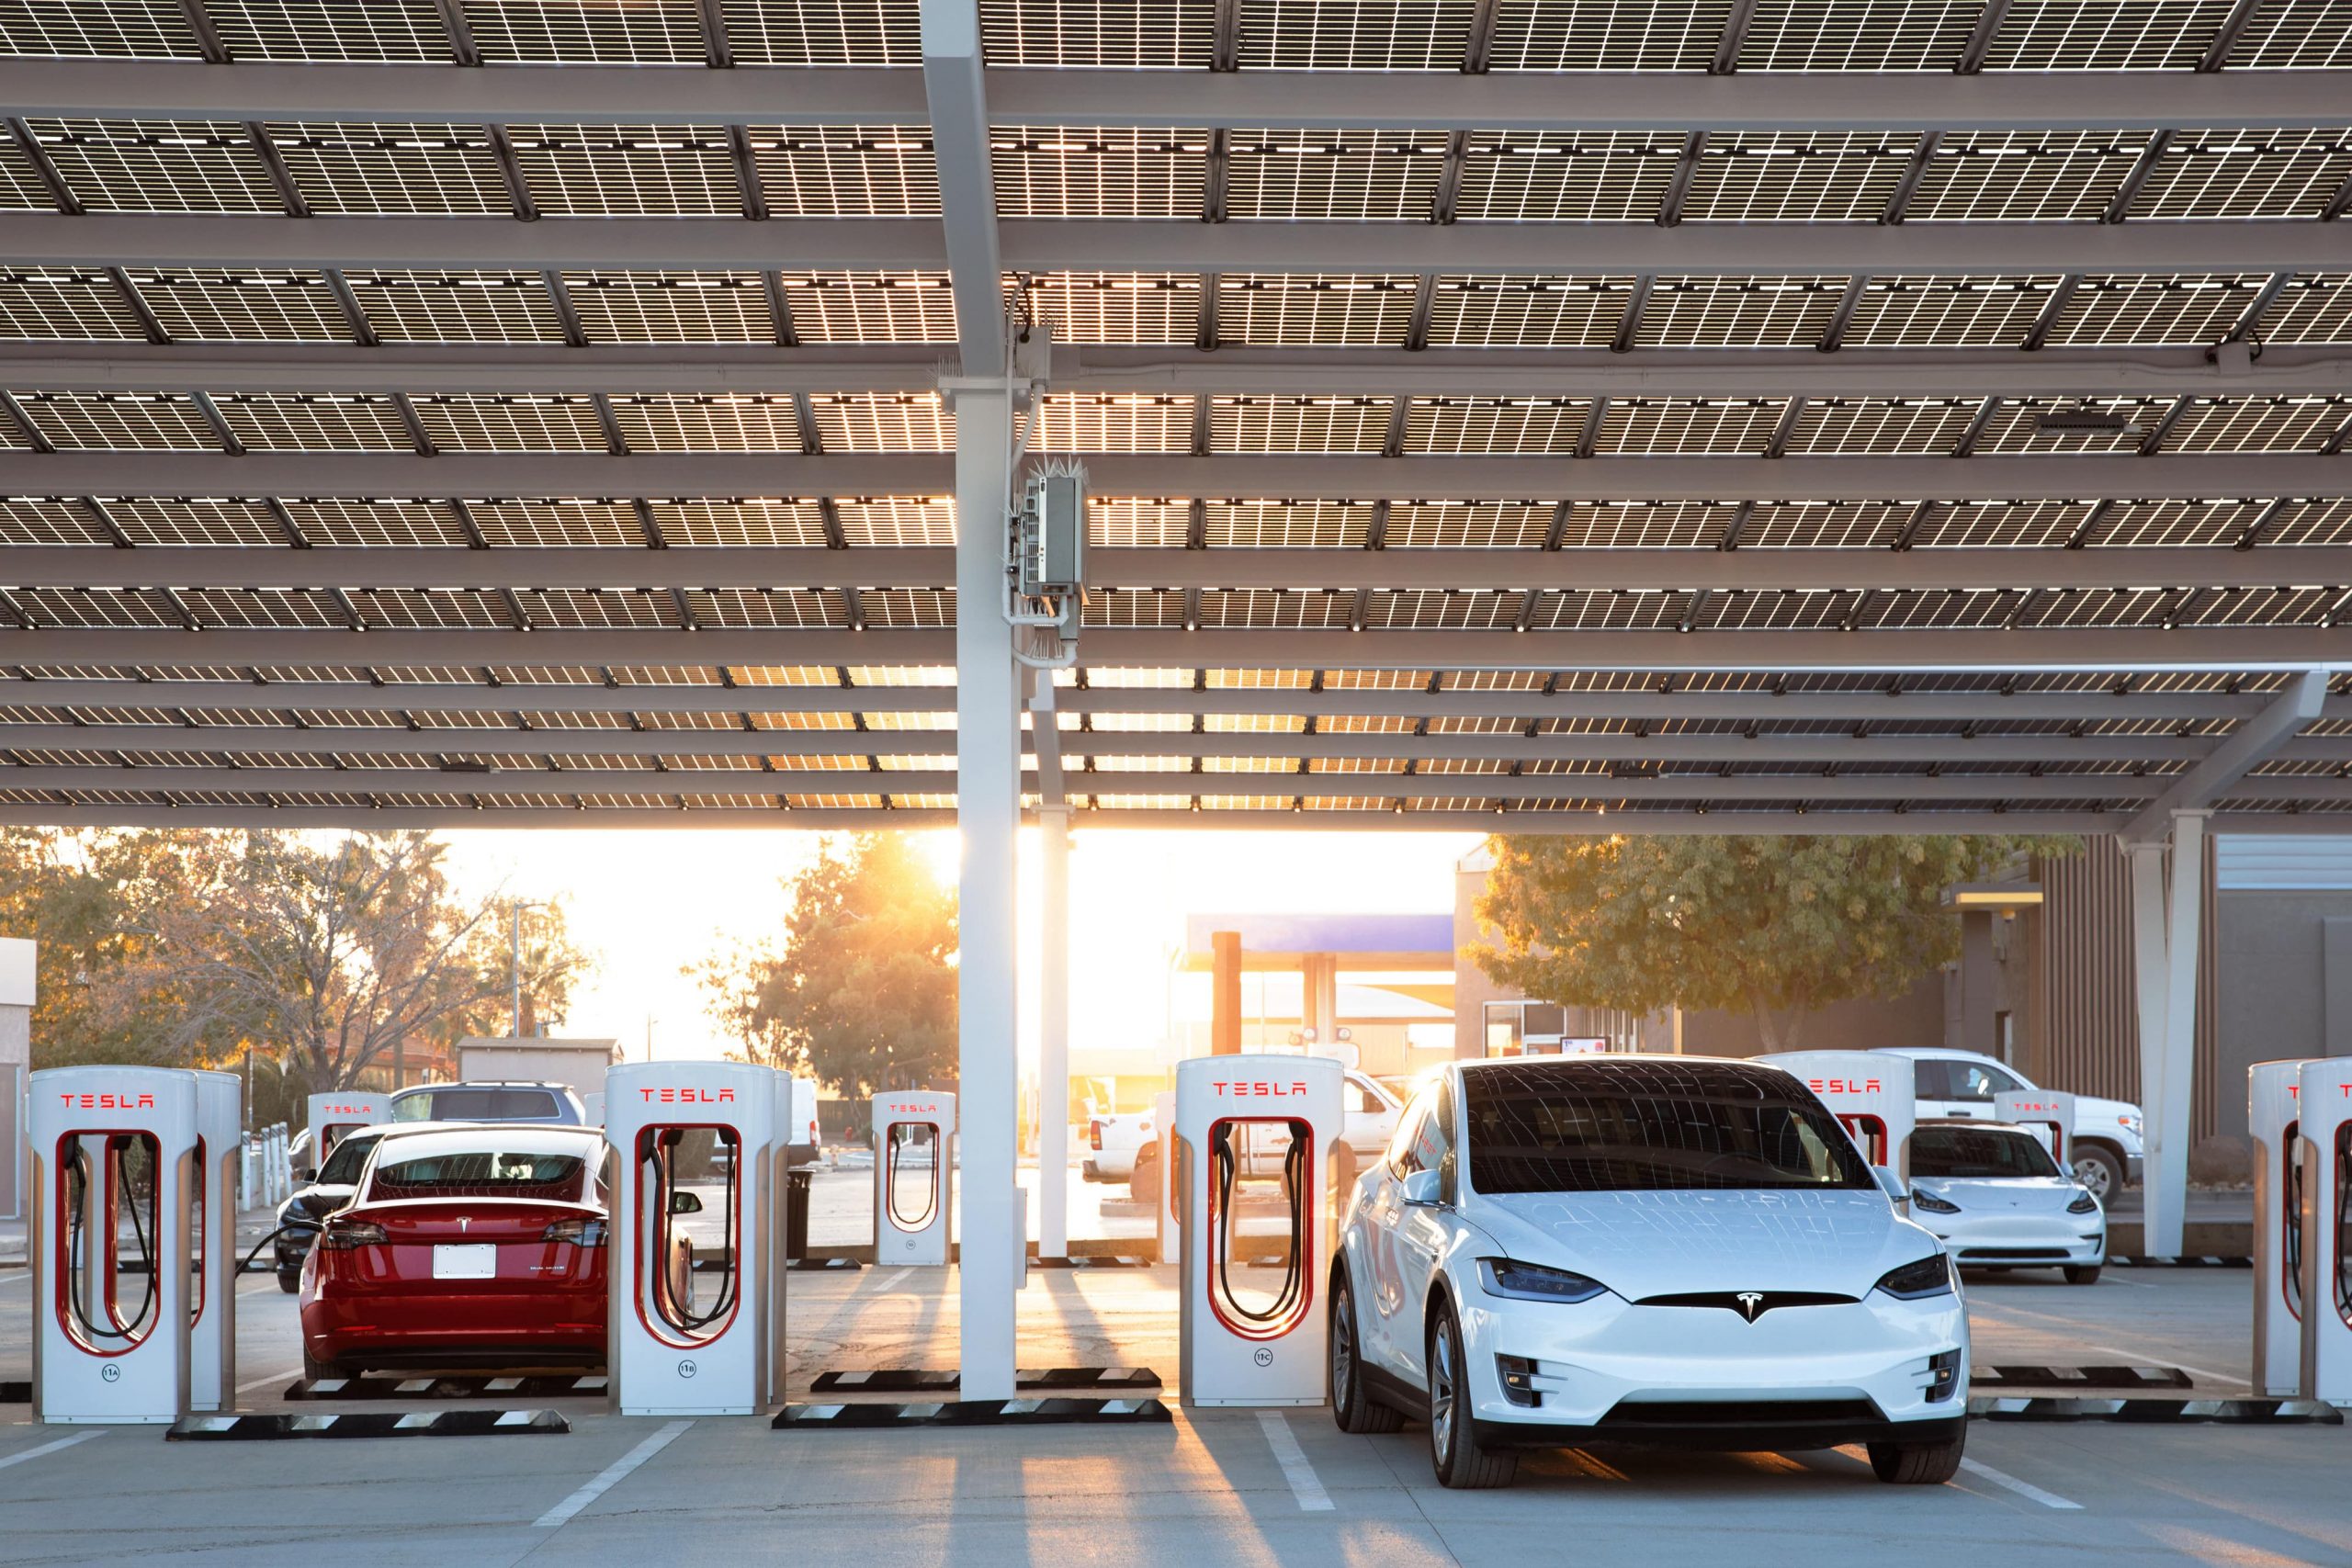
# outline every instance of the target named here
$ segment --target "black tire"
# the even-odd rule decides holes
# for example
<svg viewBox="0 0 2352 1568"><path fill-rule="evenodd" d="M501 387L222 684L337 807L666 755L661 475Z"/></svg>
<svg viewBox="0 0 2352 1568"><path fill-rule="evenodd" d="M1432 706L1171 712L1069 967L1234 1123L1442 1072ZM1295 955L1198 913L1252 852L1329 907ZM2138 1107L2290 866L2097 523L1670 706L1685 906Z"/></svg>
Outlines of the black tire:
<svg viewBox="0 0 2352 1568"><path fill-rule="evenodd" d="M1329 1311L1329 1395L1339 1429L1351 1434L1384 1434L1397 1431L1403 1424L1403 1414L1374 1399L1364 1386L1360 1358L1361 1342L1349 1278L1344 1267L1334 1269Z"/></svg>
<svg viewBox="0 0 2352 1568"><path fill-rule="evenodd" d="M2063 1269L2066 1282L2072 1285L2092 1285L2097 1283L2101 1276L2102 1265L2094 1264L2084 1266L2067 1266Z"/></svg>
<svg viewBox="0 0 2352 1568"><path fill-rule="evenodd" d="M1138 1154L1128 1182L1131 1199L1147 1206L1158 1203L1162 1190L1159 1162L1155 1152L1147 1150Z"/></svg>
<svg viewBox="0 0 2352 1568"><path fill-rule="evenodd" d="M1965 1424L1957 1435L1944 1443L1923 1443L1871 1442L1866 1446L1872 1470L1883 1483L1905 1485L1939 1485L1950 1482L1959 1470L1965 1445Z"/></svg>
<svg viewBox="0 0 2352 1568"><path fill-rule="evenodd" d="M318 1359L305 1348L302 1359L303 1376L306 1381L312 1382L346 1378L352 1375L352 1370L336 1361Z"/></svg>
<svg viewBox="0 0 2352 1568"><path fill-rule="evenodd" d="M276 1270L276 1277L281 1292L288 1293L298 1293L300 1286L300 1277L299 1269L294 1270L281 1269Z"/></svg>
<svg viewBox="0 0 2352 1568"><path fill-rule="evenodd" d="M2121 1157L2104 1145L2086 1144L2076 1149L2073 1161L2075 1177L2105 1207L2110 1205L2125 1187L2126 1170Z"/></svg>
<svg viewBox="0 0 2352 1568"><path fill-rule="evenodd" d="M1517 1455L1513 1451L1488 1450L1477 1442L1464 1383L1468 1363L1458 1325L1450 1305L1441 1303L1430 1325L1426 1348L1429 1374L1429 1416L1433 1470L1441 1484L1450 1489L1488 1489L1508 1486L1515 1480Z"/></svg>

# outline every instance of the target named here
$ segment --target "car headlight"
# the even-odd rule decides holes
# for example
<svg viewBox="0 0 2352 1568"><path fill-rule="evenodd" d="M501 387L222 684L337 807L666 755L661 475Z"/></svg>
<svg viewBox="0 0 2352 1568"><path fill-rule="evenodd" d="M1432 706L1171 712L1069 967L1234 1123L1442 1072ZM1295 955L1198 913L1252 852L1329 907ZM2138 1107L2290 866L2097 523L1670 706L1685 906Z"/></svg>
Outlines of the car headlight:
<svg viewBox="0 0 2352 1568"><path fill-rule="evenodd" d="M1954 1214L1962 1212L1960 1205L1928 1190L1915 1188L1910 1196L1913 1207L1920 1212L1945 1214Z"/></svg>
<svg viewBox="0 0 2352 1568"><path fill-rule="evenodd" d="M1952 1289L1951 1269L1948 1256L1939 1252L1888 1270L1874 1285L1876 1290L1901 1300L1917 1300L1950 1293Z"/></svg>
<svg viewBox="0 0 2352 1568"><path fill-rule="evenodd" d="M1591 1300L1608 1291L1606 1285L1576 1272L1500 1258L1479 1259L1480 1282L1487 1294L1511 1299L1571 1303Z"/></svg>
<svg viewBox="0 0 2352 1568"><path fill-rule="evenodd" d="M2088 1190L2085 1189L2067 1206L2066 1212L2073 1214L2090 1214L2099 1212L2099 1206L2096 1199Z"/></svg>
<svg viewBox="0 0 2352 1568"><path fill-rule="evenodd" d="M2140 1116L2132 1114L2120 1114L2117 1119L2119 1124L2136 1135L2142 1134L2143 1120Z"/></svg>

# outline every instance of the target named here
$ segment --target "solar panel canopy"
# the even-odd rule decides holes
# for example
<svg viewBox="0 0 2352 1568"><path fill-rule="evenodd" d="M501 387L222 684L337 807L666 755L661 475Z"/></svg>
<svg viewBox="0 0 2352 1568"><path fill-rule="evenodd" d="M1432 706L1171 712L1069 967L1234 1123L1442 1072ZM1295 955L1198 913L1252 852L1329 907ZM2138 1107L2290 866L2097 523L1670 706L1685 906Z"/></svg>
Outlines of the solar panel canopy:
<svg viewBox="0 0 2352 1568"><path fill-rule="evenodd" d="M958 540L1003 520L958 516L958 400L1022 338L1028 453L1087 468L1089 580L1077 660L1023 716L1030 797L1093 826L1444 827L1521 831L2127 831L2191 807L2236 829L2352 825L2352 3L2312 0L0 0L0 823L289 826L933 826L955 819L957 615Z"/></svg>

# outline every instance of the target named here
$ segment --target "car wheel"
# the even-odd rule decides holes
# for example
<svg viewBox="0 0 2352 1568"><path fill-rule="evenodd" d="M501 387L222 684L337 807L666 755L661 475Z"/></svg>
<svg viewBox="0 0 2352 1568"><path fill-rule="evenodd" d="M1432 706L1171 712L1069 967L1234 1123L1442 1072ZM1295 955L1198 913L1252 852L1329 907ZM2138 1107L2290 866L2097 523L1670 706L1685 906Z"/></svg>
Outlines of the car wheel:
<svg viewBox="0 0 2352 1568"><path fill-rule="evenodd" d="M2098 1283L2102 1271L2102 1266L2095 1264L2084 1266L2066 1266L2063 1270L2067 1283L2074 1285L2092 1285Z"/></svg>
<svg viewBox="0 0 2352 1568"><path fill-rule="evenodd" d="M1399 1412L1373 1399L1363 1384L1360 1346L1351 1285L1345 1269L1335 1270L1329 1314L1329 1395L1338 1428L1351 1434L1391 1433L1399 1429L1404 1419Z"/></svg>
<svg viewBox="0 0 2352 1568"><path fill-rule="evenodd" d="M2125 1183L2125 1172L2120 1159L2107 1148L2097 1145L2086 1145L2079 1149L2074 1160L2074 1173L2077 1180L2106 1208L2114 1195L2121 1191Z"/></svg>
<svg viewBox="0 0 2352 1568"><path fill-rule="evenodd" d="M314 1357L307 1349L303 1352L302 1366L304 1378L308 1382L345 1378L352 1375L352 1371L337 1361L321 1359Z"/></svg>
<svg viewBox="0 0 2352 1568"><path fill-rule="evenodd" d="M300 1276L299 1269L290 1270L281 1269L276 1270L276 1277L281 1292L288 1293L298 1293L300 1286Z"/></svg>
<svg viewBox="0 0 2352 1568"><path fill-rule="evenodd" d="M1870 1442L1866 1447L1872 1470L1882 1482L1893 1484L1936 1485L1950 1482L1959 1470L1964 1450L1965 1424L1955 1437L1942 1443Z"/></svg>
<svg viewBox="0 0 2352 1568"><path fill-rule="evenodd" d="M1148 1205L1156 1204L1160 1198L1161 1187L1159 1163L1157 1157L1138 1155L1128 1182L1131 1197L1135 1201Z"/></svg>
<svg viewBox="0 0 2352 1568"><path fill-rule="evenodd" d="M1429 1418L1433 1467L1439 1482L1449 1489L1482 1489L1508 1486L1515 1479L1517 1454L1487 1449L1476 1441L1467 1376L1468 1362L1458 1325L1451 1307L1441 1303L1430 1331L1427 1351L1429 1376Z"/></svg>

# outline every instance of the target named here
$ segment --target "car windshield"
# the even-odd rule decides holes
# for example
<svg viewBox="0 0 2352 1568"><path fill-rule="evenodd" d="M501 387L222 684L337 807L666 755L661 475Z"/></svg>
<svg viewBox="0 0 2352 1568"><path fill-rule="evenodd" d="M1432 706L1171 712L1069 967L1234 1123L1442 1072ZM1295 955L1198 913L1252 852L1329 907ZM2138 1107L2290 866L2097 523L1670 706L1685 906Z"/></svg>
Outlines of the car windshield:
<svg viewBox="0 0 2352 1568"><path fill-rule="evenodd" d="M354 1134L338 1143L315 1179L318 1184L350 1185L356 1184L379 1137Z"/></svg>
<svg viewBox="0 0 2352 1568"><path fill-rule="evenodd" d="M577 1201L583 1196L585 1145L573 1140L559 1145L527 1134L493 1142L431 1137L401 1140L382 1149L373 1168L368 1198L371 1201L471 1196Z"/></svg>
<svg viewBox="0 0 2352 1568"><path fill-rule="evenodd" d="M2061 1174L2052 1157L2030 1132L1983 1127L1928 1126L1917 1129L1911 1142L1910 1170L1913 1177L1952 1179L1983 1178L2052 1178Z"/></svg>
<svg viewBox="0 0 2352 1568"><path fill-rule="evenodd" d="M1731 1063L1531 1063L1478 1066L1463 1074L1471 1183L1481 1193L1700 1190L1872 1189L1877 1184L1849 1140L1825 1109L1786 1074Z"/></svg>

